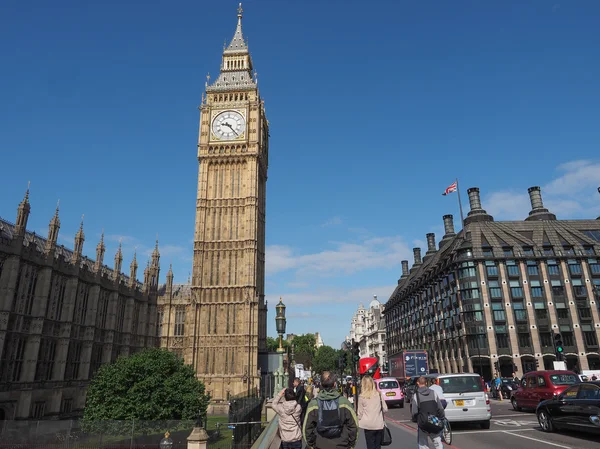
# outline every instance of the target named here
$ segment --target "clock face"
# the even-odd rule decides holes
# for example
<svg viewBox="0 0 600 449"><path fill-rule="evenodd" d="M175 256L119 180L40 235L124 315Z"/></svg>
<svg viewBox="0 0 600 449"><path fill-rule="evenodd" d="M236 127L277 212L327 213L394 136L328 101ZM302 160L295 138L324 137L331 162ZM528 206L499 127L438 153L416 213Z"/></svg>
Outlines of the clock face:
<svg viewBox="0 0 600 449"><path fill-rule="evenodd" d="M226 111L217 115L213 120L212 129L213 134L218 138L222 140L233 140L238 138L244 133L246 125L244 117L238 111Z"/></svg>

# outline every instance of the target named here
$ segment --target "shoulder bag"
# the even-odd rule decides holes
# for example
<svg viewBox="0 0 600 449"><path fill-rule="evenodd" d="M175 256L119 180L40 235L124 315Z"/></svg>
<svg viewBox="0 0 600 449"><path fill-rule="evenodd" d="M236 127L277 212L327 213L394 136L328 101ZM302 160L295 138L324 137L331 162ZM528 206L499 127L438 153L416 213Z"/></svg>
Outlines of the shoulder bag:
<svg viewBox="0 0 600 449"><path fill-rule="evenodd" d="M383 435L382 437L381 446L388 446L392 444L392 438L391 433L385 422L385 419L383 411L383 406L382 402L383 400L380 393L378 392L376 393L379 395L381 411L382 417L384 421Z"/></svg>

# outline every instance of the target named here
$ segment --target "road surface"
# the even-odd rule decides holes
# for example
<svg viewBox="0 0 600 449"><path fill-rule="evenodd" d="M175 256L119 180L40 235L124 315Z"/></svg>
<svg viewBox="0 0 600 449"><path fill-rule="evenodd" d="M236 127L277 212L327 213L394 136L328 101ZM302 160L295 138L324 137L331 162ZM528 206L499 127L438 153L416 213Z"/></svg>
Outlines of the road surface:
<svg viewBox="0 0 600 449"><path fill-rule="evenodd" d="M453 424L453 440L451 448L456 449L514 449L518 448L537 449L600 449L600 436L573 432L546 433L541 430L536 419L535 413L527 411L519 412L513 410L509 401L501 401L492 400L492 421L490 430L483 430L478 426L467 424ZM411 422L407 403L404 408L391 408L385 417L392 434L393 442L390 448L396 449L417 448L416 435L416 424ZM358 444L356 449L366 449L364 436L361 430Z"/></svg>

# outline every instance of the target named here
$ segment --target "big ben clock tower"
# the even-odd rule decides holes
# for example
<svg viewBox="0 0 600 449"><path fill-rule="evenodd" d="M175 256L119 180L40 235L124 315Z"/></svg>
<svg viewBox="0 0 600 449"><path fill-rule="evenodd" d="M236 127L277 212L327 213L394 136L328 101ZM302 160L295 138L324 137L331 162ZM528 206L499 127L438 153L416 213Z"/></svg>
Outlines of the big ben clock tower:
<svg viewBox="0 0 600 449"><path fill-rule="evenodd" d="M188 350L185 355L186 361L192 364L214 400L226 400L231 395L255 391L259 385L258 352L266 350L266 308L264 300L265 270L265 214L269 132L263 101L260 96L250 54L242 32L242 9L240 4L238 11L238 23L231 43L223 51L220 73L213 83L206 82L206 93L202 100L198 147L199 172L198 177L192 286L192 319L187 320Z"/></svg>

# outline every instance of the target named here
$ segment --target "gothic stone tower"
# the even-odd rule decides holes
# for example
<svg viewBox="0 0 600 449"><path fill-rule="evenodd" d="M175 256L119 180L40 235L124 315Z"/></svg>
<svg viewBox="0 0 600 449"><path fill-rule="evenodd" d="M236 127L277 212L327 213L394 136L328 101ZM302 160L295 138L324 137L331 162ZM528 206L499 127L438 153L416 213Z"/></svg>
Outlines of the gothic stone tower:
<svg viewBox="0 0 600 449"><path fill-rule="evenodd" d="M236 31L230 44L224 49L219 77L211 84L206 82L206 96L202 99L198 149L199 168L196 213L192 290L193 326L186 326L193 337L185 360L191 362L214 400L225 400L230 395L256 391L259 385L258 352L266 350L266 307L264 301L265 255L265 209L269 132L263 101L260 97L248 47L242 33L242 10L240 4Z"/></svg>

